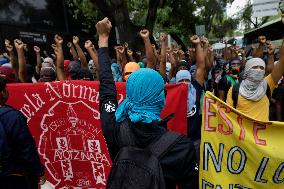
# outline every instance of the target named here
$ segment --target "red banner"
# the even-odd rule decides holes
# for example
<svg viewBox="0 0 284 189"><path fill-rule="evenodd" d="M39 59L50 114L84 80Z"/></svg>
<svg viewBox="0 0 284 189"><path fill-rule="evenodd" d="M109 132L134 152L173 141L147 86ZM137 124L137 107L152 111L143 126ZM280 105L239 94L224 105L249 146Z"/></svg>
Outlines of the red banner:
<svg viewBox="0 0 284 189"><path fill-rule="evenodd" d="M41 159L46 168L47 180L56 188L105 188L107 179L111 166L111 161L100 125L99 98L99 83L86 81L68 81L62 82L27 84L11 84L7 86L10 94L8 104L20 110L27 118L29 128L36 142ZM162 119L174 112L175 116L168 124L168 128L186 134L186 111L187 89L187 85L166 85L167 91L166 106L161 115ZM117 83L118 98L119 104L125 97L125 83Z"/></svg>

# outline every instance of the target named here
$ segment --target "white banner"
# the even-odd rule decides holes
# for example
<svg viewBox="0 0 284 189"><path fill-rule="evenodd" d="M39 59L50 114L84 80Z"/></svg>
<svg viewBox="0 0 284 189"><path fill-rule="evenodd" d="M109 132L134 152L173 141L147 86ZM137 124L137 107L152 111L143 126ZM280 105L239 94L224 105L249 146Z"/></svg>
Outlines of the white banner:
<svg viewBox="0 0 284 189"><path fill-rule="evenodd" d="M253 11L252 14L253 17L257 17L272 16L278 14L279 6L279 0L254 0L252 6Z"/></svg>

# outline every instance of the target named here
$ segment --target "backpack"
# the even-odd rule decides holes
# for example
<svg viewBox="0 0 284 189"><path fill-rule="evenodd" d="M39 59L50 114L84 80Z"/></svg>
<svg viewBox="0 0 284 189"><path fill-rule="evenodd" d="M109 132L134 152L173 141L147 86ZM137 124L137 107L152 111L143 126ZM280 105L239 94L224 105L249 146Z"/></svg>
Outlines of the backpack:
<svg viewBox="0 0 284 189"><path fill-rule="evenodd" d="M238 100L239 91L240 85L242 83L238 83L238 84L233 86L232 91L232 97L233 103L233 107L236 108ZM269 100L271 97L271 91L269 86L267 83L267 86L266 95Z"/></svg>
<svg viewBox="0 0 284 189"><path fill-rule="evenodd" d="M165 183L163 173L159 161L183 136L174 132L166 132L157 140L152 143L144 149L139 148L134 145L134 137L131 128L130 121L126 119L120 127L119 135L118 139L121 147L113 163L110 174L108 178L106 189L165 189Z"/></svg>

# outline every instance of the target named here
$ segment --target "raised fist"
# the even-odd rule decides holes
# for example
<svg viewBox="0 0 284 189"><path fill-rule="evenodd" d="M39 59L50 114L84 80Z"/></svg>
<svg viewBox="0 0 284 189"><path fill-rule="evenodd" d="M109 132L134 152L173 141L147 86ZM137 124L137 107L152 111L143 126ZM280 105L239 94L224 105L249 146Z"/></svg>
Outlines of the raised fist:
<svg viewBox="0 0 284 189"><path fill-rule="evenodd" d="M139 32L140 36L144 39L149 38L149 31L147 29L143 29L145 30L142 30Z"/></svg>
<svg viewBox="0 0 284 189"><path fill-rule="evenodd" d="M166 50L166 52L170 53L171 52L171 48L169 47L167 47Z"/></svg>
<svg viewBox="0 0 284 189"><path fill-rule="evenodd" d="M201 42L199 37L196 35L195 35L190 38L190 39L192 43L196 45L196 44L200 44L200 42Z"/></svg>
<svg viewBox="0 0 284 189"><path fill-rule="evenodd" d="M163 33L161 33L160 36L160 42L166 42L167 38L167 34Z"/></svg>
<svg viewBox="0 0 284 189"><path fill-rule="evenodd" d="M268 44L268 54L270 55L274 55L275 49L275 48L270 41Z"/></svg>
<svg viewBox="0 0 284 189"><path fill-rule="evenodd" d="M57 45L62 45L63 41L63 38L57 34L54 36L54 40L56 44Z"/></svg>
<svg viewBox="0 0 284 189"><path fill-rule="evenodd" d="M40 53L40 48L38 46L34 46L34 50L36 53Z"/></svg>
<svg viewBox="0 0 284 189"><path fill-rule="evenodd" d="M207 38L203 36L202 38L201 36L201 41L204 45L209 44L209 42Z"/></svg>
<svg viewBox="0 0 284 189"><path fill-rule="evenodd" d="M14 42L15 48L18 49L23 49L24 48L24 44L21 40L17 39L15 39Z"/></svg>
<svg viewBox="0 0 284 189"><path fill-rule="evenodd" d="M214 50L212 46L210 46L208 50L211 52L213 52L213 50Z"/></svg>
<svg viewBox="0 0 284 189"><path fill-rule="evenodd" d="M72 47L72 43L70 42L68 42L67 45L67 47L71 48Z"/></svg>
<svg viewBox="0 0 284 189"><path fill-rule="evenodd" d="M119 46L118 45L117 50L120 54L123 54L125 52L125 48L123 46Z"/></svg>
<svg viewBox="0 0 284 189"><path fill-rule="evenodd" d="M129 49L128 51L127 49L127 54L130 56L132 56L133 52Z"/></svg>
<svg viewBox="0 0 284 189"><path fill-rule="evenodd" d="M141 56L143 54L139 51L137 51L136 54L137 56Z"/></svg>
<svg viewBox="0 0 284 189"><path fill-rule="evenodd" d="M87 49L93 48L93 45L91 41L89 40L88 39L85 43L84 47Z"/></svg>
<svg viewBox="0 0 284 189"><path fill-rule="evenodd" d="M128 48L128 43L126 42L125 41L124 46L127 50Z"/></svg>
<svg viewBox="0 0 284 189"><path fill-rule="evenodd" d="M79 42L79 38L77 36L73 36L73 42L74 44L78 44Z"/></svg>
<svg viewBox="0 0 284 189"><path fill-rule="evenodd" d="M106 16L103 20L99 21L96 25L96 29L98 34L101 35L109 36L110 31L112 27L112 25L108 18Z"/></svg>
<svg viewBox="0 0 284 189"><path fill-rule="evenodd" d="M10 45L10 41L7 39L5 39L5 43L6 47L8 45Z"/></svg>

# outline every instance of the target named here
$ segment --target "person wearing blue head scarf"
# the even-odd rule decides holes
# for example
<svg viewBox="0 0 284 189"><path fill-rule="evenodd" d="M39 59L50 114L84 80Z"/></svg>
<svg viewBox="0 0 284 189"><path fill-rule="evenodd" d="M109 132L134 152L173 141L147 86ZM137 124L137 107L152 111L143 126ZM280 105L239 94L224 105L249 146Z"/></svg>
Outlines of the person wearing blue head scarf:
<svg viewBox="0 0 284 189"><path fill-rule="evenodd" d="M127 153L134 147L139 150L145 149L145 152L148 154L147 148L152 144L156 144L157 141L164 141L159 147L164 153L158 160L160 164L164 178L165 188L170 189L175 189L177 185L181 189L198 188L198 171L195 169L196 165L196 159L194 145L190 139L179 134L178 139L173 142L164 136L173 136L173 132L167 131L167 119L161 121L160 114L165 105L165 94L164 81L161 75L157 72L148 68L139 69L132 72L129 76L126 83L126 98L119 106L117 98L121 96L116 93L121 92L124 88L124 83L115 84L112 73L111 66L111 61L108 50L108 41L111 25L109 20L106 17L95 26L99 35L99 47L98 51L99 73L99 79L100 83L99 87L100 121L102 130L108 149L111 158L113 162L113 166L116 166L116 159L120 158L121 153L125 148ZM124 183L128 184L128 178L141 179L150 178L139 175L135 175L130 172L138 166L130 166L126 165L128 171L124 171L120 172L121 169L116 169L124 176L118 177L112 177L107 183L107 188L112 183L119 183L119 185L115 185L115 189L127 188ZM134 156L138 159L133 159L134 155L131 152L128 159L132 162L142 161L149 164L149 161L144 161L142 156ZM127 142L127 138L131 140L131 144ZM162 146L170 142L170 146ZM113 167L112 172L117 167ZM166 151L163 150L166 147Z"/></svg>
<svg viewBox="0 0 284 189"><path fill-rule="evenodd" d="M123 80L121 80L122 73L120 69L120 66L116 63L112 63L111 68L113 75L113 77L115 82L119 82Z"/></svg>
<svg viewBox="0 0 284 189"><path fill-rule="evenodd" d="M160 114L165 105L164 81L161 75L157 72L148 68L140 69L132 73L127 81L126 86L126 91L127 95L125 100L120 104L115 114L117 122L121 122L128 117L134 123L141 122L146 123L150 123L155 120L160 121Z"/></svg>

